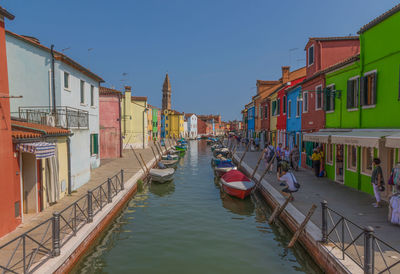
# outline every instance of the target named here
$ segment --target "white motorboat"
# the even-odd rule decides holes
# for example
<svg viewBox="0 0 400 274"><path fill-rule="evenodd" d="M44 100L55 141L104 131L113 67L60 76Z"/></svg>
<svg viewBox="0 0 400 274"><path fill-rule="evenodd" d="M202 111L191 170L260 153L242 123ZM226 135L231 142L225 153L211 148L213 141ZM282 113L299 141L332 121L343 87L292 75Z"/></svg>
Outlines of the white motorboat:
<svg viewBox="0 0 400 274"><path fill-rule="evenodd" d="M174 168L168 168L164 169L152 168L154 169L150 169L149 174L152 180L153 181L161 183L164 183L172 180L175 170Z"/></svg>
<svg viewBox="0 0 400 274"><path fill-rule="evenodd" d="M179 156L175 154L172 154L168 155L164 155L162 156L162 160L178 160L179 158Z"/></svg>
<svg viewBox="0 0 400 274"><path fill-rule="evenodd" d="M178 163L178 159L169 159L165 160L161 160L160 162L168 168L172 168L176 167Z"/></svg>

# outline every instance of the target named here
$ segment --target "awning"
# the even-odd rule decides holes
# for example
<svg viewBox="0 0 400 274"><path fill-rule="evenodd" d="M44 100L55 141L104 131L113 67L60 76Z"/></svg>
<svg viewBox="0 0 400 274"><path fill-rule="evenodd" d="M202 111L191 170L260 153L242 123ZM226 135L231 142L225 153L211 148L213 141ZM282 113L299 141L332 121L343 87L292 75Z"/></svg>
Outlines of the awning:
<svg viewBox="0 0 400 274"><path fill-rule="evenodd" d="M37 159L42 159L49 158L55 156L56 145L54 143L40 142L37 142L33 143L18 143L16 149L22 152L25 152L34 154Z"/></svg>
<svg viewBox="0 0 400 274"><path fill-rule="evenodd" d="M372 147L379 148L379 143L382 138L396 133L396 132L381 130L376 131L356 131L337 133L331 136L331 142L334 144L344 144L360 146L365 147Z"/></svg>
<svg viewBox="0 0 400 274"><path fill-rule="evenodd" d="M337 133L338 132L326 131L320 131L316 132L303 134L303 141L306 141L320 143L328 143L330 140L330 136Z"/></svg>
<svg viewBox="0 0 400 274"><path fill-rule="evenodd" d="M386 137L386 141L385 145L386 147L395 148L400 148L400 133L398 133L396 134L390 135Z"/></svg>

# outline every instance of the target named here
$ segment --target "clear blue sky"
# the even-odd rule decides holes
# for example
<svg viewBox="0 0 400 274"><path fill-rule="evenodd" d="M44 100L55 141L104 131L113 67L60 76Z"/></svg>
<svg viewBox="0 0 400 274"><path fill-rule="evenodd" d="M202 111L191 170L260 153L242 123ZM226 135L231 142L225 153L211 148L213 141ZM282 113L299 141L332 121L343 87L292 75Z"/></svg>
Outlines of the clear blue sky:
<svg viewBox="0 0 400 274"><path fill-rule="evenodd" d="M57 50L71 48L64 52L105 79L105 85L120 88L124 85L132 85L136 96L149 96L149 103L161 107L161 89L166 71L170 75L172 87L172 107L179 111L203 114L220 113L224 120L240 118L240 111L256 92L255 85L257 79L274 80L280 77L282 65L289 65L294 69L305 65L304 47L309 37L355 35L360 27L398 3L393 0L210 0L140 0L135 1L75 0L62 1L56 0L25 1L19 0L2 0L0 4L16 16L15 20L6 22L6 28L19 34L35 36L45 45L54 44Z"/></svg>

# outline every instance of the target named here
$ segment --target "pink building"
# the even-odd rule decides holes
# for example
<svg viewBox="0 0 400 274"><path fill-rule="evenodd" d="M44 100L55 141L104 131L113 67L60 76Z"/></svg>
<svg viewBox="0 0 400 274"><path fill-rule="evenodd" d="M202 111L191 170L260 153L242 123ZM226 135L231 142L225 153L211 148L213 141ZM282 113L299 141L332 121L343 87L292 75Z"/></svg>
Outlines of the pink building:
<svg viewBox="0 0 400 274"><path fill-rule="evenodd" d="M100 87L99 94L99 103L100 133L100 155L101 159L114 158L122 157L121 123L121 113L120 104L121 92L117 90L104 87Z"/></svg>

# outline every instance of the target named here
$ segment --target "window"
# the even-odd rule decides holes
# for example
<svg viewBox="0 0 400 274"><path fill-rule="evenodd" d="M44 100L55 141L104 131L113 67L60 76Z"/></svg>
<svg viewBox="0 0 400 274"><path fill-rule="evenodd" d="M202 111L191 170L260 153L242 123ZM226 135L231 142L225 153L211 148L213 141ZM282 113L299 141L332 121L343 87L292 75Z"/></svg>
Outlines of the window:
<svg viewBox="0 0 400 274"><path fill-rule="evenodd" d="M334 94L335 85L329 85L325 90L325 110L328 111L334 111L335 109L335 92Z"/></svg>
<svg viewBox="0 0 400 274"><path fill-rule="evenodd" d="M283 114L286 114L286 105L287 97L285 96L283 96L282 104Z"/></svg>
<svg viewBox="0 0 400 274"><path fill-rule="evenodd" d="M359 84L359 77L355 77L350 79L347 81L347 109L351 109L359 107L358 106L358 102Z"/></svg>
<svg viewBox="0 0 400 274"><path fill-rule="evenodd" d="M328 163L332 164L333 162L333 144L330 144L330 143L326 145L327 147L327 152L326 159L327 163Z"/></svg>
<svg viewBox="0 0 400 274"><path fill-rule="evenodd" d="M259 116L262 120L263 115L262 117L262 107L263 106L259 105Z"/></svg>
<svg viewBox="0 0 400 274"><path fill-rule="evenodd" d="M372 72L369 72L364 75L361 80L361 95L360 102L362 106L366 106L375 105L376 103L376 87L377 75L376 71Z"/></svg>
<svg viewBox="0 0 400 274"><path fill-rule="evenodd" d="M91 101L90 105L93 106L94 106L94 86L92 85L91 84L90 95L91 100L89 101Z"/></svg>
<svg viewBox="0 0 400 274"><path fill-rule="evenodd" d="M272 103L272 116L276 116L277 114L277 102L275 99Z"/></svg>
<svg viewBox="0 0 400 274"><path fill-rule="evenodd" d="M97 155L98 153L98 134L91 134L90 137L90 155Z"/></svg>
<svg viewBox="0 0 400 274"><path fill-rule="evenodd" d="M310 46L312 47L309 47L308 52L308 66L312 65L314 62L314 46Z"/></svg>
<svg viewBox="0 0 400 274"><path fill-rule="evenodd" d="M321 85L316 87L316 110L318 110L322 109L323 102L322 87Z"/></svg>
<svg viewBox="0 0 400 274"><path fill-rule="evenodd" d="M289 120L291 117L291 103L292 103L290 99L288 102L288 105L287 116Z"/></svg>
<svg viewBox="0 0 400 274"><path fill-rule="evenodd" d="M80 103L83 104L85 103L85 98L84 89L85 83L82 79L80 82Z"/></svg>
<svg viewBox="0 0 400 274"><path fill-rule="evenodd" d="M267 119L268 117L268 107L269 106L265 105L264 110L264 118Z"/></svg>
<svg viewBox="0 0 400 274"><path fill-rule="evenodd" d="M300 117L301 109L301 101L299 100L297 100L296 113L296 117Z"/></svg>
<svg viewBox="0 0 400 274"><path fill-rule="evenodd" d="M362 172L367 174L371 174L372 172L372 164L374 156L373 154L374 152L373 148L362 147L361 152L362 159L361 157L362 163Z"/></svg>
<svg viewBox="0 0 400 274"><path fill-rule="evenodd" d="M279 98L277 101L277 115L279 116L280 115L281 105L281 101Z"/></svg>
<svg viewBox="0 0 400 274"><path fill-rule="evenodd" d="M347 148L348 148L347 167L350 170L356 171L357 167L357 148L356 146L348 145Z"/></svg>
<svg viewBox="0 0 400 274"><path fill-rule="evenodd" d="M309 106L308 97L308 92L304 92L303 95L303 112L308 112L308 104Z"/></svg>
<svg viewBox="0 0 400 274"><path fill-rule="evenodd" d="M69 77L70 76L69 73L65 72L64 73L64 87L65 89L69 89L70 88Z"/></svg>

